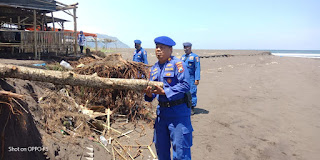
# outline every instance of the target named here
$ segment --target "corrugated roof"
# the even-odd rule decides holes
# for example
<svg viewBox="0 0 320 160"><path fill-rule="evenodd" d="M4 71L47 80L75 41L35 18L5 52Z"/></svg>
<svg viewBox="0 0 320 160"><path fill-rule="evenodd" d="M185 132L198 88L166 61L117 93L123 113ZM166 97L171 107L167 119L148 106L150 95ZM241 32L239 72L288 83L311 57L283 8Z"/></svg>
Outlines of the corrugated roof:
<svg viewBox="0 0 320 160"><path fill-rule="evenodd" d="M0 0L0 6L20 7L22 8L33 9L47 11L56 11L56 1L52 0Z"/></svg>

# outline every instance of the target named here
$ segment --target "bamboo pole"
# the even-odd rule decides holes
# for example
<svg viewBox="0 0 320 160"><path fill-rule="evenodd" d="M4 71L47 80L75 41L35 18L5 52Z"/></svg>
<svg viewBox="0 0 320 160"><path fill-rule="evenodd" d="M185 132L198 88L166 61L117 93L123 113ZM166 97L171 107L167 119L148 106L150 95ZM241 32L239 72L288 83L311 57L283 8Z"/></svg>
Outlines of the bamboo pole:
<svg viewBox="0 0 320 160"><path fill-rule="evenodd" d="M76 14L76 7L74 7L73 10L74 25L74 41L75 39L74 43L75 41L74 46L74 50L76 56L77 54L77 22L76 17L77 19Z"/></svg>
<svg viewBox="0 0 320 160"><path fill-rule="evenodd" d="M82 75L69 71L70 72L65 72L49 70L38 69L26 67L12 65L6 64L0 64L0 78L16 78L25 80L38 81L47 82L55 84L69 85L76 86L83 86L96 88L115 89L129 89L139 91L143 90L148 86L154 87L157 86L164 87L162 82L143 80L144 79L131 79L109 78L105 78L99 77L95 74L91 75Z"/></svg>
<svg viewBox="0 0 320 160"><path fill-rule="evenodd" d="M95 46L96 54L98 52L98 48L97 37L94 37L95 41Z"/></svg>
<svg viewBox="0 0 320 160"><path fill-rule="evenodd" d="M33 13L34 17L33 15L34 21L33 25L34 27L34 45L35 59L38 57L37 54L37 42L36 27L36 10L33 10L34 15Z"/></svg>
<svg viewBox="0 0 320 160"><path fill-rule="evenodd" d="M53 14L53 12L51 12L51 15L53 27L53 31L55 31L55 22Z"/></svg>
<svg viewBox="0 0 320 160"><path fill-rule="evenodd" d="M18 25L18 30L22 29L21 28L20 20L20 16L17 17Z"/></svg>

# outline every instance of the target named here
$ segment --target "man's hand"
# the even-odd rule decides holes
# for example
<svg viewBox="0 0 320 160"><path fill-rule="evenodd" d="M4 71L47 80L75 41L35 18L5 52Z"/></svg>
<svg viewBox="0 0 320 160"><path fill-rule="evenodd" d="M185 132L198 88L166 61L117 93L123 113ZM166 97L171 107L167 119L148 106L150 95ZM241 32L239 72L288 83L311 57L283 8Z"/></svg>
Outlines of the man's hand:
<svg viewBox="0 0 320 160"><path fill-rule="evenodd" d="M152 97L152 93L158 94L161 95L165 95L165 93L163 89L164 88L158 87L160 86L155 86L155 88L153 91L151 86L147 86L147 88L142 91L149 97Z"/></svg>
<svg viewBox="0 0 320 160"><path fill-rule="evenodd" d="M158 86L155 86L155 89L151 92L153 93L161 95L165 95L165 93L163 88Z"/></svg>
<svg viewBox="0 0 320 160"><path fill-rule="evenodd" d="M151 86L147 86L147 88L143 90L143 91L147 96L151 98L152 96L152 89L151 91L152 87Z"/></svg>
<svg viewBox="0 0 320 160"><path fill-rule="evenodd" d="M195 80L194 84L197 85L199 84L199 80Z"/></svg>

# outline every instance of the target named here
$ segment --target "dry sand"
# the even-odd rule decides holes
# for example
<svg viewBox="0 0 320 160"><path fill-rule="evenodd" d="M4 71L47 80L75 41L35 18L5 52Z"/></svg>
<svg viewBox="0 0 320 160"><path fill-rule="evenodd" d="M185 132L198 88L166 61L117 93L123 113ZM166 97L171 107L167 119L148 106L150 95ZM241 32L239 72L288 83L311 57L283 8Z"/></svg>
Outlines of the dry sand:
<svg viewBox="0 0 320 160"><path fill-rule="evenodd" d="M193 137L192 158L196 160L263 160L267 159L278 160L316 160L320 158L320 97L320 60L316 59L281 57L269 55L261 55L262 51L238 51L234 50L230 51L216 50L194 50L194 52L201 56L206 55L215 55L228 54L236 56L228 57L201 58L201 79L198 88L198 105L196 109L196 115L192 116L192 122L194 129ZM154 56L154 50L147 49L149 62L152 64L157 61ZM183 52L182 50L174 50L174 55L181 56Z"/></svg>
<svg viewBox="0 0 320 160"><path fill-rule="evenodd" d="M320 97L320 59L315 59L280 57L263 54L263 51L211 50L194 50L194 52L201 56L223 55L225 54L235 56L223 57L201 58L201 79L198 88L198 105L196 109L196 113L192 118L192 123L194 128L192 154L192 159L197 160L289 160L317 160L320 156L320 122ZM121 53L125 59L131 60L134 49L116 49L113 53ZM147 137L136 138L142 142L147 143L152 140L153 129L145 126ZM95 144L97 153L95 159L99 159L110 158L102 148ZM147 49L149 64L154 64L157 60L154 54L154 49ZM70 154L69 158L74 159L80 147L65 146L60 149L65 149L74 150L74 154L66 153ZM174 55L179 56L183 55L183 50L174 50ZM16 63L16 61L11 62L6 60L0 60L0 62ZM144 157L139 157L138 159L149 159L149 155ZM68 158L64 153L63 157Z"/></svg>

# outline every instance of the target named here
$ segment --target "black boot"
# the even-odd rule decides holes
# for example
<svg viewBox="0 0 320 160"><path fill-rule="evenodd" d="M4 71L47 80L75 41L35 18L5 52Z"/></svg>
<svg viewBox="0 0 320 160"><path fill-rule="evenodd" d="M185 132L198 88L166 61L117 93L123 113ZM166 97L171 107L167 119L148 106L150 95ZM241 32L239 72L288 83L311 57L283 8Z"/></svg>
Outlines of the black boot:
<svg viewBox="0 0 320 160"><path fill-rule="evenodd" d="M195 106L192 106L191 109L191 115L194 115L195 114L194 110Z"/></svg>

